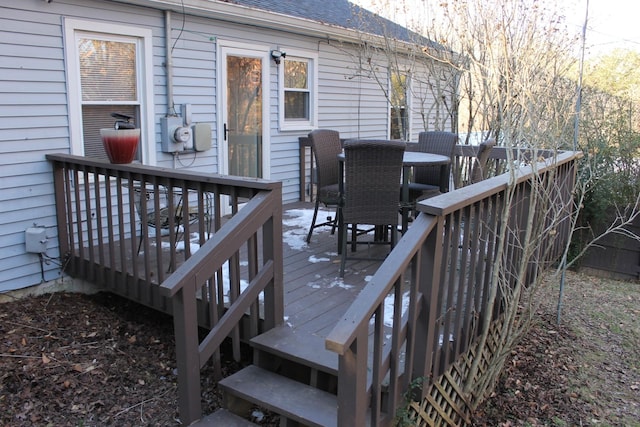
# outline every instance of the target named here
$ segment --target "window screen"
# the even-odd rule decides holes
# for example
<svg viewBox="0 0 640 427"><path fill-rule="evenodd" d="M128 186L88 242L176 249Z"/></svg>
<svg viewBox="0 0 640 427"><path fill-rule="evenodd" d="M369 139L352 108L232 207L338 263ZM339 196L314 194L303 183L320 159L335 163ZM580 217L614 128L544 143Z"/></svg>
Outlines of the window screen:
<svg viewBox="0 0 640 427"><path fill-rule="evenodd" d="M94 38L78 38L78 51L80 67L84 152L87 157L107 158L99 133L99 128L112 128L115 120L110 114L115 112L132 116L137 128L139 125L139 103L137 65L137 44L136 40L126 41L105 40ZM135 159L140 160L140 152Z"/></svg>

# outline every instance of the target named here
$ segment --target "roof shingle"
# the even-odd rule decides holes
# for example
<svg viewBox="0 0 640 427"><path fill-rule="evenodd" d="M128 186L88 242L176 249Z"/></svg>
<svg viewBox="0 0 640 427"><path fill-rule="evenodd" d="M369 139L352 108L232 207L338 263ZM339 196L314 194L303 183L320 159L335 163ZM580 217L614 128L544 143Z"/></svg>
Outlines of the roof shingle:
<svg viewBox="0 0 640 427"><path fill-rule="evenodd" d="M369 33L380 36L387 35L402 41L411 42L421 39L421 37L400 25L377 15L346 0L232 0L231 3L253 8L315 21L348 29Z"/></svg>

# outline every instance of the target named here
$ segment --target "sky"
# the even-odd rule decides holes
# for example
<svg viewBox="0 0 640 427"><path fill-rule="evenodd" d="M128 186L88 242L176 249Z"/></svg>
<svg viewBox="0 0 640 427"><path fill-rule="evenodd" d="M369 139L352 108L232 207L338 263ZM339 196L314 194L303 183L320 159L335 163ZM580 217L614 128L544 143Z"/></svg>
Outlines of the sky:
<svg viewBox="0 0 640 427"><path fill-rule="evenodd" d="M588 0L589 8L587 22L586 45L592 53L603 53L618 48L640 50L640 29L638 23L640 16L640 3L636 0ZM580 27L584 20L587 0L576 1L576 15L569 18L574 18Z"/></svg>
<svg viewBox="0 0 640 427"><path fill-rule="evenodd" d="M570 31L581 34L588 2L588 21L586 37L586 55L598 55L617 48L631 49L640 51L640 1L636 0L563 0L562 4L566 9L567 23ZM394 0L349 0L354 3L377 12L376 8L383 4L389 4L397 6L402 3ZM416 3L417 7L411 10L414 18L421 15L416 8L423 8L425 3L439 2L441 0L403 0L409 4ZM406 25L406 19L401 12L395 11L388 14L380 13L389 18L401 24ZM558 0L548 0L554 2Z"/></svg>

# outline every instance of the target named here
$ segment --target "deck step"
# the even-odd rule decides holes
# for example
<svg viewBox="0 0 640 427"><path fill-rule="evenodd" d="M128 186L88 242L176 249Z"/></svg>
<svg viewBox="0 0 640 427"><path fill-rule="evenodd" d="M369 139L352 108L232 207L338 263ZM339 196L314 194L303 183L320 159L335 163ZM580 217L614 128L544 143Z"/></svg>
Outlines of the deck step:
<svg viewBox="0 0 640 427"><path fill-rule="evenodd" d="M220 426L229 427L256 427L258 425L251 422L236 415L225 409L218 409L217 411L205 417L199 421L191 425L193 427L222 427Z"/></svg>
<svg viewBox="0 0 640 427"><path fill-rule="evenodd" d="M325 338L305 333L298 333L291 327L284 325L274 328L256 337L251 340L251 345L256 348L278 356L327 373L334 376L338 376L338 354L325 349Z"/></svg>
<svg viewBox="0 0 640 427"><path fill-rule="evenodd" d="M225 394L237 397L279 414L289 419L305 425L319 427L330 427L337 426L337 397L331 394L255 366L251 365L220 381L220 385Z"/></svg>

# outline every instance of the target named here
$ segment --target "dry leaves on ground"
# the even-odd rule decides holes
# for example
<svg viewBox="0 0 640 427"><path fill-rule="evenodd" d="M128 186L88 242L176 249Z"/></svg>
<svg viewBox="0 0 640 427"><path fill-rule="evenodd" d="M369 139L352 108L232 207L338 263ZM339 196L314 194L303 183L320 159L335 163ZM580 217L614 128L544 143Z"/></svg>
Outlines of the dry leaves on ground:
<svg viewBox="0 0 640 427"><path fill-rule="evenodd" d="M476 424L491 426L640 426L640 283L609 280L569 271L565 284L559 325L557 321L557 306L560 284L551 284L545 291L540 313L540 320L512 353L493 395L476 413Z"/></svg>
<svg viewBox="0 0 640 427"><path fill-rule="evenodd" d="M27 298L0 305L0 424L13 427L30 426L162 426L179 425L172 321L169 317L110 294L87 295L59 293ZM541 320L514 351L492 398L476 413L475 424L491 426L572 426L609 425L640 426L640 412L640 283L616 282L569 272L565 292L561 325L556 324L557 288L550 288L540 314ZM206 414L220 405L220 397L209 368L202 371L203 407ZM228 363L222 368L226 373L238 368L234 363ZM262 425L278 425L267 417L262 420Z"/></svg>

